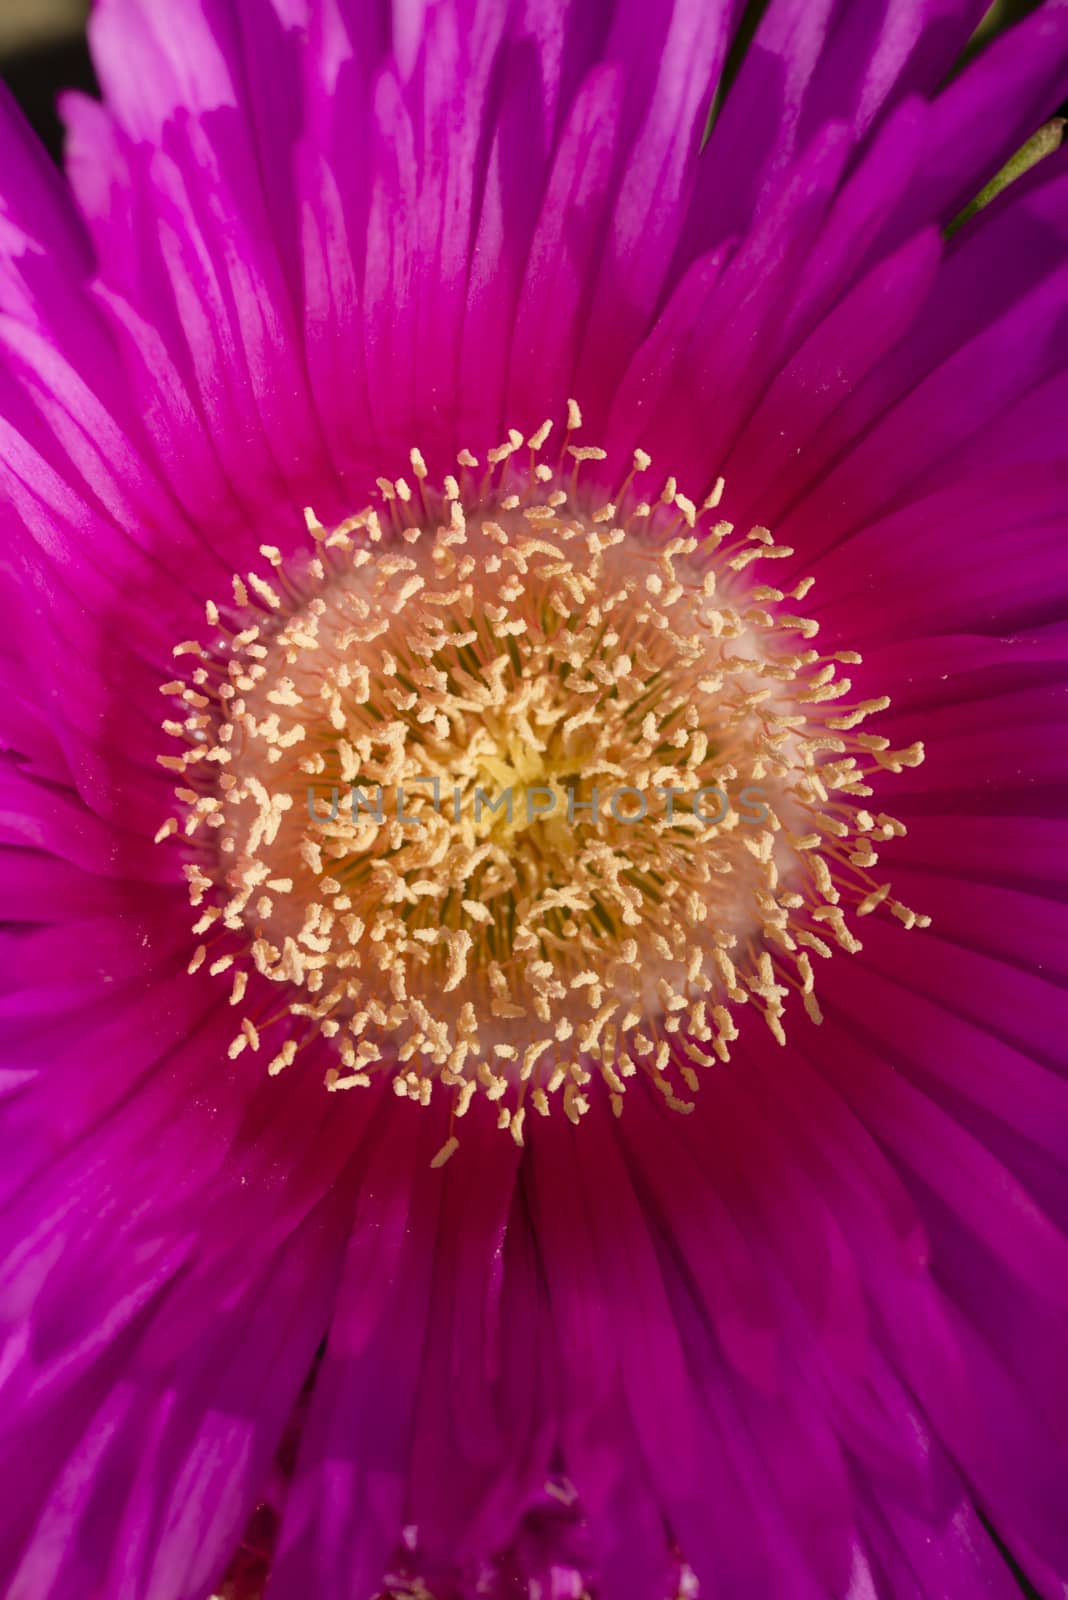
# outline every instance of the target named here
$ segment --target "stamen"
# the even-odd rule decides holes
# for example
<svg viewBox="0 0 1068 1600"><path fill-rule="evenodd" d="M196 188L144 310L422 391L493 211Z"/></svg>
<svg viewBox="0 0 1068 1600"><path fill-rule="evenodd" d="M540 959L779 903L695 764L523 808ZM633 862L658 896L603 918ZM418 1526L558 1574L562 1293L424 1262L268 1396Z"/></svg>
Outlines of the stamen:
<svg viewBox="0 0 1068 1600"><path fill-rule="evenodd" d="M908 928L929 924L873 876L880 845L905 831L895 819L859 808L877 777L920 762L924 751L857 730L890 703L885 696L850 702L851 651L819 654L816 623L787 609L808 593L809 578L785 592L755 578L757 564L791 556L765 527L740 532L718 519L722 479L699 507L669 475L658 489L644 450L612 494L585 484L606 452L576 442L582 412L572 400L556 462L544 458L552 422L488 451L486 469L466 450L438 493L418 448L409 453L414 481L378 479L386 516L369 507L330 531L306 513L309 547L297 560L261 545L269 575L234 576L232 599L204 604L213 644L180 643L196 670L162 688L179 706L164 728L182 751L158 758L178 778L178 811L156 835L180 840L198 934L213 931L189 964L226 977L236 1007L264 980L281 987L281 1019L242 1017L229 1055L258 1050L270 1033L268 1073L290 1069L305 1043L323 1034L340 1061L326 1073L330 1092L366 1086L387 1073L398 1096L426 1104L437 1087L452 1096L453 1125L435 1166L457 1149L456 1125L478 1092L496 1104L499 1125L521 1144L527 1107L545 1116L554 1101L577 1123L600 1092L620 1115L631 1080L644 1076L677 1112L690 1111L702 1074L727 1061L745 1007L782 1043L791 1002L819 1023L812 956L861 948L847 921L885 907Z"/></svg>

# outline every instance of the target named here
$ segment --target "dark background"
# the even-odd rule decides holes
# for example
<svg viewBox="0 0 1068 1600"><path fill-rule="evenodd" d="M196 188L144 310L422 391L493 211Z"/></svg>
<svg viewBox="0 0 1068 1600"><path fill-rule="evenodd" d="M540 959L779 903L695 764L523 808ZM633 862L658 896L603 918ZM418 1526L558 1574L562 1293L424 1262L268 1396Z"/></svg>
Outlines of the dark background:
<svg viewBox="0 0 1068 1600"><path fill-rule="evenodd" d="M78 88L95 93L96 86L84 38L84 24L89 0L0 0L0 73L53 154L58 158L61 145L61 131L55 108L56 96L65 88Z"/></svg>

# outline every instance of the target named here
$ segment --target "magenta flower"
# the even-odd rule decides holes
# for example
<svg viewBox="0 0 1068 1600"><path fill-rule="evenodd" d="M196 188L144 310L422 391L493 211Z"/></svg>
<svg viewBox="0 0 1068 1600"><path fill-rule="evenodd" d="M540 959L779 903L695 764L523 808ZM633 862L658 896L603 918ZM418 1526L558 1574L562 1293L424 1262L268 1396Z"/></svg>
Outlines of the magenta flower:
<svg viewBox="0 0 1068 1600"><path fill-rule="evenodd" d="M3 971L0 1590L11 1600L357 1600L386 1593L558 1600L1009 1600L1024 1579L1049 1600L1068 1583L1065 784L1068 160L1052 153L954 232L949 225L1068 93L1068 7L1053 0L951 75L986 0L772 0L732 82L717 94L739 18L729 0L446 0L389 8L358 0L99 0L90 31L105 103L66 99L68 191L5 102L0 200L0 471L5 497L0 724Z"/></svg>

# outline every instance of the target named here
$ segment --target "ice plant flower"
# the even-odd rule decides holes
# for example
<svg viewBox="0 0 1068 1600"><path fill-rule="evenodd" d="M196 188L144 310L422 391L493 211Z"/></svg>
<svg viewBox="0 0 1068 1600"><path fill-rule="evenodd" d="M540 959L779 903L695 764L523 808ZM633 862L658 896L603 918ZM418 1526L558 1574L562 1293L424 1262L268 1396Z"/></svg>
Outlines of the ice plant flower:
<svg viewBox="0 0 1068 1600"><path fill-rule="evenodd" d="M967 0L772 0L744 53L731 3L450 0L388 8L344 0L98 0L90 30L104 101L68 97L65 184L4 101L0 211L0 481L4 494L0 875L4 946L0 1198L0 1585L10 1600L369 1600L378 1595L881 1600L1062 1597L1068 1576L1068 1242L1064 727L1068 158L1055 150L963 223L960 214L1068 94L1068 7L1053 0L953 72L984 8Z"/></svg>

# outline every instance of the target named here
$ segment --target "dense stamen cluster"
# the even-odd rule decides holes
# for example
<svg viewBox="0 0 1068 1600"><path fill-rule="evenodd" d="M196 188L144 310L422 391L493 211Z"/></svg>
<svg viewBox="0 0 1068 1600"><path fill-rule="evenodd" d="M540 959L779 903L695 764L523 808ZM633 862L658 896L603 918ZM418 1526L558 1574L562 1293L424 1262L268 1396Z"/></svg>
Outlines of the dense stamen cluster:
<svg viewBox="0 0 1068 1600"><path fill-rule="evenodd" d="M604 453L572 442L580 417L572 402L565 449L547 461L548 422L530 440L515 432L481 464L466 451L440 493L431 491L420 452L411 452L416 485L379 480L385 511L368 509L330 532L308 515L313 549L303 569L234 578L233 607L206 606L211 640L177 647L195 662L190 678L163 686L182 709L165 727L185 748L161 761L179 775L182 812L159 831L192 841L186 867L200 944L190 968L232 973L232 1003L242 1005L252 970L281 986L283 1038L268 1067L279 1072L319 1033L337 1046L326 1085L336 1092L390 1072L396 1093L426 1103L436 1082L451 1090L459 1117L479 1090L498 1104L499 1121L521 1143L527 1107L547 1115L554 1095L577 1122L599 1077L618 1113L630 1078L649 1077L675 1109L688 1110L702 1070L727 1059L741 1007L759 1012L779 1042L791 991L816 1022L813 959L859 948L845 910L864 916L882 902L908 927L925 923L873 876L879 844L905 831L896 819L864 809L871 773L916 764L923 754L857 730L886 699L848 703L847 651L824 658L811 644L817 625L794 611L811 579L786 592L754 580L754 566L792 555L761 527L742 535L714 517L723 485L698 509L670 478L652 501L638 493L652 465L643 452L611 501L582 490L581 465ZM244 1015L230 1053L259 1049L265 1019ZM263 547L267 568L282 568L279 552Z"/></svg>

